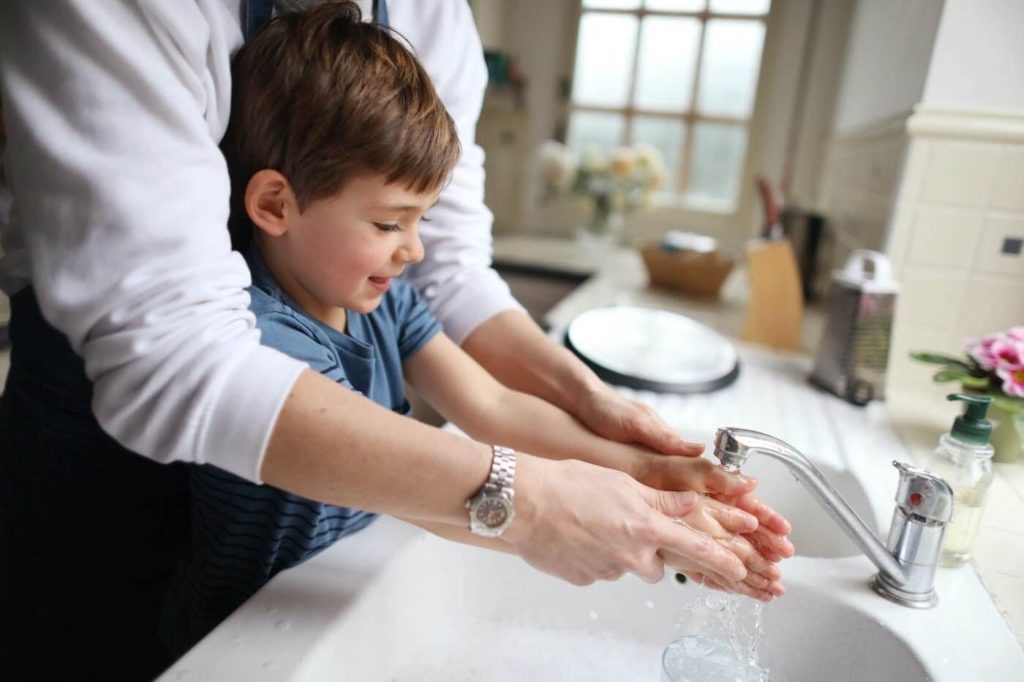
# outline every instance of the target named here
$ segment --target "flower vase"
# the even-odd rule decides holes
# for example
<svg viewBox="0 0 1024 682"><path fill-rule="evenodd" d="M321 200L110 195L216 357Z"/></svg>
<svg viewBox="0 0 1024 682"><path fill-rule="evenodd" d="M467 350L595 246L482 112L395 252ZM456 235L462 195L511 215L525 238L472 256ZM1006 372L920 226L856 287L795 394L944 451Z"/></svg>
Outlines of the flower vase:
<svg viewBox="0 0 1024 682"><path fill-rule="evenodd" d="M993 424L990 440L995 450L993 461L1000 463L1007 463L1017 461L1024 453L1024 414L1009 412L996 405L991 405L988 412L988 418Z"/></svg>
<svg viewBox="0 0 1024 682"><path fill-rule="evenodd" d="M592 214L589 221L579 231L579 238L586 243L600 244L606 246L610 246L618 242L624 226L624 217L622 211L614 208L612 198L609 194L600 193L593 196L592 207Z"/></svg>

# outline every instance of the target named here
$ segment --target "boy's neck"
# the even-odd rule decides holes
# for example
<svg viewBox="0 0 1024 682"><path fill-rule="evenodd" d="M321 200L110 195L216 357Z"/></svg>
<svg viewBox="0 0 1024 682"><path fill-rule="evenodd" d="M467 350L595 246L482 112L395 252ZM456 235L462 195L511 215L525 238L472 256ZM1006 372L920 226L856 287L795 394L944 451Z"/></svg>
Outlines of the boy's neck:
<svg viewBox="0 0 1024 682"><path fill-rule="evenodd" d="M311 294L292 277L289 271L274 260L272 250L268 251L260 247L258 238L253 243L257 249L264 265L277 284L299 307L303 312L343 334L347 334L347 311L343 308L329 305L319 300Z"/></svg>

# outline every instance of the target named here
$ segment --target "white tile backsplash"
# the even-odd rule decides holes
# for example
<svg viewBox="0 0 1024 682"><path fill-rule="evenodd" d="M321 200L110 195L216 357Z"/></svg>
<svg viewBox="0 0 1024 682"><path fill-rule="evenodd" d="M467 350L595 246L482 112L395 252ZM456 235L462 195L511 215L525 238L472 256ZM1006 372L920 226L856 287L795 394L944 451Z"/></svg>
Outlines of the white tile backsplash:
<svg viewBox="0 0 1024 682"><path fill-rule="evenodd" d="M979 210L970 210L926 205L918 208L914 215L912 230L913 237L908 256L909 261L915 265L937 266L955 270L962 270L969 266L981 235L983 213Z"/></svg>
<svg viewBox="0 0 1024 682"><path fill-rule="evenodd" d="M976 338L1024 322L1024 278L1001 277L978 275L968 279L966 290L960 298L960 311L953 331L964 339Z"/></svg>
<svg viewBox="0 0 1024 682"><path fill-rule="evenodd" d="M1015 276L1019 279L1024 279L1024 250L1017 254L1003 253L1004 240L1011 239L1024 240L1024 213L1012 215L989 215L984 223L974 261L973 268L980 273Z"/></svg>
<svg viewBox="0 0 1024 682"><path fill-rule="evenodd" d="M982 208L987 205L1000 153L999 144L983 142L965 142L954 140L933 140L923 183L921 201L957 206Z"/></svg>
<svg viewBox="0 0 1024 682"><path fill-rule="evenodd" d="M904 269L902 285L896 316L899 323L944 330L951 328L951 321L955 319L960 308L969 279L968 275L962 271L951 271L941 268L929 268L910 265Z"/></svg>
<svg viewBox="0 0 1024 682"><path fill-rule="evenodd" d="M1017 149L1009 148L1004 149L997 166L989 203L992 208L1024 212L1024 149Z"/></svg>

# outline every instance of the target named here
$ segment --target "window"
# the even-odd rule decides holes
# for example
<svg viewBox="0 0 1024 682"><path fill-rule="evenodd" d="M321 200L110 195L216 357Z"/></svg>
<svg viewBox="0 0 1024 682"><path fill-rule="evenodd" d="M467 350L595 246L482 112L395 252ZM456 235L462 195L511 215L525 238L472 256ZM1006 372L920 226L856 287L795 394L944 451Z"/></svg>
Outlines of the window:
<svg viewBox="0 0 1024 682"><path fill-rule="evenodd" d="M760 67L770 0L583 0L578 33L567 145L578 154L595 145L604 149L643 143L661 151L667 166L666 188L670 196L681 197L689 208L730 213L737 204Z"/></svg>

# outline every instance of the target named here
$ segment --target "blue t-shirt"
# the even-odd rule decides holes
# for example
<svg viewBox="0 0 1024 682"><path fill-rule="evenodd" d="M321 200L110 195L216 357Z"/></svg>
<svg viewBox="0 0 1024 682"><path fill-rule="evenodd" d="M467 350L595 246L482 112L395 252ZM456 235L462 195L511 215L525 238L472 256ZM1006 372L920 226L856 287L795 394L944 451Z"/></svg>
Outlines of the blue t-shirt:
<svg viewBox="0 0 1024 682"><path fill-rule="evenodd" d="M174 649L184 652L267 582L274 574L308 559L346 535L362 529L376 517L373 513L316 502L270 486L254 484L208 464L191 468L192 527L189 557L179 566L165 612L165 637ZM248 257L253 278L250 307L261 331L261 342L308 363L312 369L402 415L411 411L404 392L402 361L416 353L440 331L440 326L411 284L396 279L378 307L368 315L347 311L347 333L342 333L307 315L276 283L253 246Z"/></svg>

